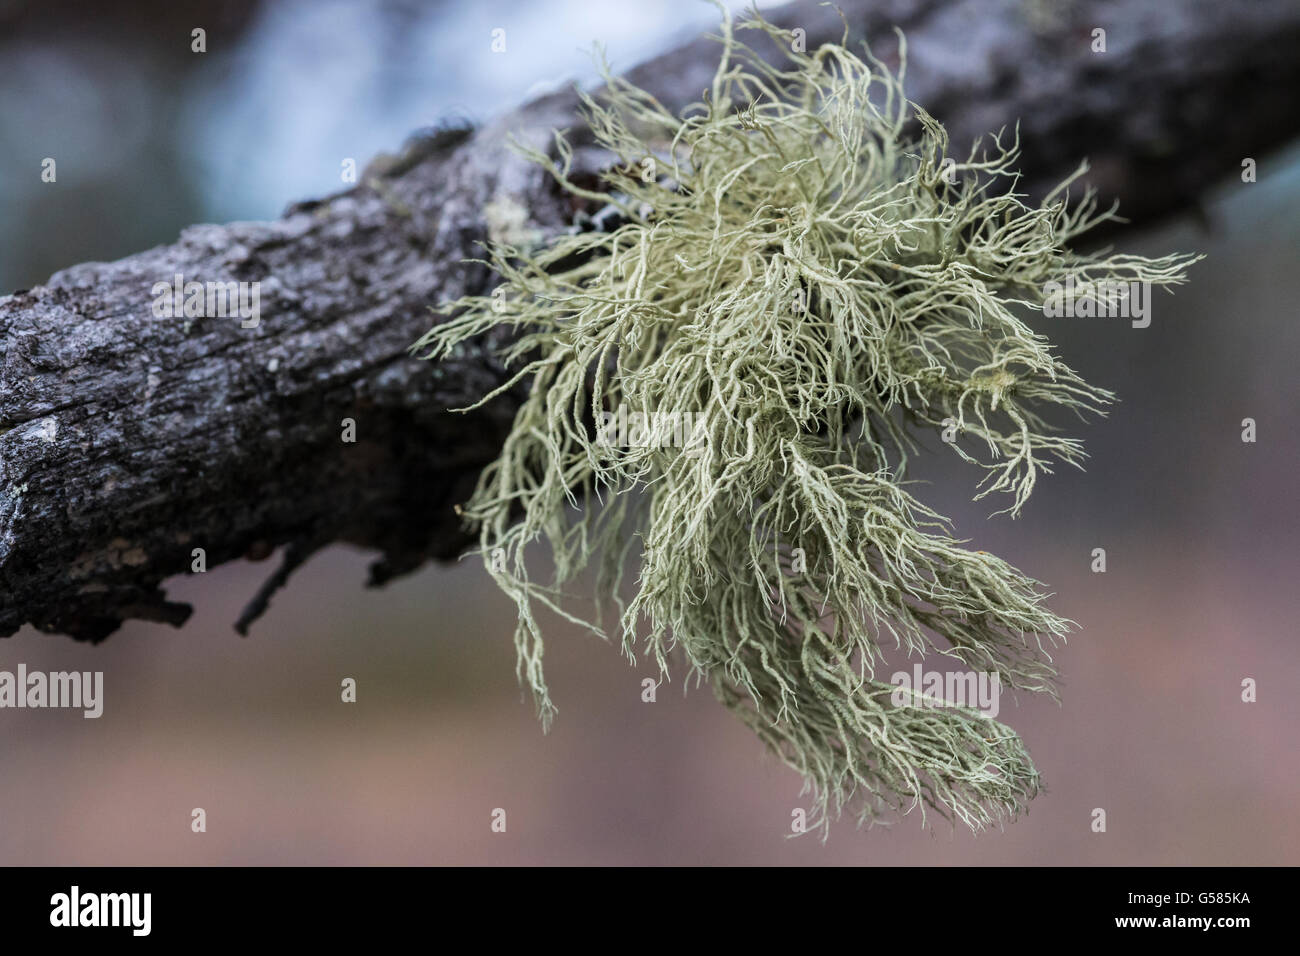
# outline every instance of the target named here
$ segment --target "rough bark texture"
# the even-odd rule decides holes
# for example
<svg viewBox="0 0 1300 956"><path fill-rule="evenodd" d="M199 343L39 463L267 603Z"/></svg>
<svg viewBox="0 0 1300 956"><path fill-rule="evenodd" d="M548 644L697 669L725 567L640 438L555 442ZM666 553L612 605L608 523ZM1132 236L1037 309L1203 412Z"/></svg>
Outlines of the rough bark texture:
<svg viewBox="0 0 1300 956"><path fill-rule="evenodd" d="M566 228L575 210L544 175L508 150L506 134L544 145L556 126L580 131L572 92L533 102L487 128L417 137L399 157L380 157L349 193L293 207L280 222L189 227L176 242L110 264L88 263L57 273L47 284L0 300L0 636L25 624L97 641L131 617L181 624L191 609L166 600L161 581L191 570L193 548L204 548L207 566L287 545L283 565L238 624L244 630L292 569L325 544L342 540L381 552L371 584L457 554L467 541L452 506L466 498L481 467L494 456L517 403L507 396L473 416L449 414L499 382L503 372L483 348L436 368L409 357L407 347L428 327L430 303L487 287L488 271L463 261L487 234L484 209L491 200L511 199L543 230ZM1094 183L1136 221L1186 208L1203 189L1296 134L1300 78L1300 7L1291 0L1258 0L1250 3L840 0L855 39L866 37L887 61L895 57L894 25L908 34L908 93L946 123L958 154L975 136L1019 121L1026 190L1034 195L1090 156ZM151 286L179 274L194 282L261 282L261 322L245 329L237 318L156 319ZM633 71L634 79L674 106L696 99L712 72L717 46L697 41ZM834 11L805 1L776 11L771 19L807 30L808 47L841 37L842 24ZM1106 29L1107 52L1092 52L1092 29ZM355 420L356 443L342 442L343 419ZM594 169L601 157L584 151L578 161Z"/></svg>

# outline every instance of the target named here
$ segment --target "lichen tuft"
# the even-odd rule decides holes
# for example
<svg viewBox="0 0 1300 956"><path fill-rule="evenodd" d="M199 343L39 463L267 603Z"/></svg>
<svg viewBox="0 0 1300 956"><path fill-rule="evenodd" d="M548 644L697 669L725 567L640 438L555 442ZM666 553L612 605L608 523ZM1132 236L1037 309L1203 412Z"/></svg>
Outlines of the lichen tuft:
<svg viewBox="0 0 1300 956"><path fill-rule="evenodd" d="M722 60L703 101L677 115L607 69L603 99L583 96L589 128L616 159L596 190L570 179L570 145L556 133L554 157L529 150L569 193L618 212L612 229L564 234L531 251L494 243L489 262L502 279L494 294L444 303L439 323L415 347L432 360L498 325L518 333L502 354L518 371L487 400L524 380L532 386L497 460L485 470L463 514L478 529L486 568L518 607L518 668L547 724L555 711L543 675L543 638L533 611L545 607L602 636L601 621L572 612L566 599L576 578L595 562L600 595L614 595L627 656L648 654L667 677L680 660L806 780L816 795L817 823L849 811L866 823L889 811L932 808L975 829L1013 817L1039 789L1039 775L1016 733L968 707L894 707L886 659L943 654L965 669L997 674L1002 687L1055 695L1049 649L1072 625L1046 608L1041 586L996 556L962 547L946 519L912 496L904 484L917 430L956 428L963 438L948 446L986 472L977 497L1006 492L1013 516L1054 463L1081 464L1082 446L1047 424L1045 409L1100 414L1112 395L1081 380L1020 317L1025 308L1041 308L1048 281L1179 283L1190 257L1092 256L1073 251L1071 241L1105 218L1090 194L1071 206L1062 188L1033 208L1012 191L1016 148L999 135L948 165L945 130L903 95L902 82L873 57L836 44L800 54L791 35L758 17L721 27ZM554 555L554 579L545 585L528 576L524 549L540 539ZM736 38L740 29L766 34L789 61L776 68ZM634 556L640 563L630 602L619 600Z"/></svg>

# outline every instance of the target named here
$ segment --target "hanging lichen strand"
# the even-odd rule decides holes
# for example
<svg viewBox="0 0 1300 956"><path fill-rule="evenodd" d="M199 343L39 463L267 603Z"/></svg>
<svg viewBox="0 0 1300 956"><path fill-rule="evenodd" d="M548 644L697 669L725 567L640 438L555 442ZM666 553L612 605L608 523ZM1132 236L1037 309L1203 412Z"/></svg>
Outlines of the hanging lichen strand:
<svg viewBox="0 0 1300 956"><path fill-rule="evenodd" d="M722 57L710 90L679 117L606 68L602 102L583 96L594 136L618 159L594 192L571 181L567 141L556 133L557 161L529 150L569 192L620 213L613 231L570 232L533 249L493 245L489 262L502 279L494 295L447 302L437 312L448 317L415 346L424 357L439 359L495 325L518 331L504 357L519 369L505 389L524 379L532 385L496 462L487 468L463 513L479 529L485 566L518 607L518 667L547 725L555 710L543 678L539 605L602 635L599 608L588 622L564 605L573 580L596 558L598 593L619 603L624 651L652 655L665 677L680 660L812 786L818 823L847 811L868 822L885 811L929 807L978 829L1014 816L1038 790L1039 775L1015 732L969 707L895 705L885 659L941 652L967 670L996 674L1002 687L1055 694L1048 647L1071 625L1047 609L1038 584L992 554L963 548L944 518L913 497L902 485L914 429L957 426L956 453L987 470L980 496L1007 491L1014 515L1053 461L1077 465L1084 456L1077 440L1055 436L1039 414L1046 405L1096 413L1112 396L1082 381L1016 315L1017 307L1042 308L1044 283L1073 275L1076 290L1107 281L1177 284L1191 258L1090 257L1069 251L1068 242L1106 217L1090 198L1068 209L1061 189L1036 209L1003 192L1017 154L994 138L989 153L945 164L946 134L936 121L904 99L900 77L837 44L795 53L795 36L757 18L721 28ZM734 37L742 29L762 30L786 51L788 69L776 70ZM540 538L553 552L554 581L534 582L525 567L525 547ZM641 567L631 603L618 599L627 564L638 551Z"/></svg>

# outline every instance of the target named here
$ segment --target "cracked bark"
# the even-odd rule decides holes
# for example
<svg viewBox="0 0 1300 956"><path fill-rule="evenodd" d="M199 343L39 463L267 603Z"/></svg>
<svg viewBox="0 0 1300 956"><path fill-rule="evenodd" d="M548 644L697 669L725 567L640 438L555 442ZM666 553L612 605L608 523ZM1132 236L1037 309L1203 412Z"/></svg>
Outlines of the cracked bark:
<svg viewBox="0 0 1300 956"><path fill-rule="evenodd" d="M161 582L191 569L193 548L204 548L208 567L286 545L285 562L237 623L244 630L294 568L330 542L346 542L379 552L370 585L458 554L468 541L452 507L467 497L481 467L494 457L519 399L508 395L472 415L450 414L502 380L488 343L436 368L411 358L406 349L428 327L430 303L489 287L490 273L464 261L487 234L482 210L490 200L510 197L544 233L567 227L575 210L546 177L507 149L507 133L543 147L558 126L583 139L571 91L539 99L476 132L449 130L412 139L400 157L372 163L356 189L292 207L279 222L188 227L177 241L115 262L74 265L39 287L0 299L0 635L24 625L98 641L131 617L181 625L191 609L167 600ZM976 136L1019 121L1025 191L1039 196L1088 155L1092 182L1137 222L1193 207L1202 191L1296 134L1300 7L1286 0L1231 5L1193 2L1084 2L1058 6L1028 1L840 0L855 39L867 38L888 63L896 58L895 24L908 34L908 93L947 125L957 154ZM154 319L151 286L179 274L191 282L261 282L261 324L247 329L235 318ZM716 45L699 40L631 71L631 77L674 107L698 98L716 63ZM808 47L839 38L843 27L833 10L802 1L770 14L777 23L806 29ZM1107 53L1091 52L1095 27L1107 30ZM578 166L594 171L602 157L584 148ZM355 420L356 443L340 440L347 418Z"/></svg>

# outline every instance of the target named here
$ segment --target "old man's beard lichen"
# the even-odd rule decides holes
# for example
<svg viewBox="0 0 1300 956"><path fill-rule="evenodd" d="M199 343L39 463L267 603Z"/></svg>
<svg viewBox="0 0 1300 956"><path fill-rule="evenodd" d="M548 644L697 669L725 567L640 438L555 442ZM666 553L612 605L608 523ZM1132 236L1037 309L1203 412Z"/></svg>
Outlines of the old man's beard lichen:
<svg viewBox="0 0 1300 956"><path fill-rule="evenodd" d="M1017 152L995 136L986 154L975 144L965 161L946 159L947 136L938 123L903 97L901 82L867 52L865 61L839 44L796 53L792 35L757 18L722 28L720 65L703 101L674 116L647 93L608 73L602 102L583 96L590 130L615 159L598 190L572 181L570 146L557 132L553 157L526 149L571 195L619 214L608 231L573 231L530 249L493 244L489 261L502 280L493 294L450 301L416 350L435 360L497 325L517 333L502 355L519 371L483 403L523 380L531 387L497 460L486 469L463 513L478 529L487 570L517 605L519 669L546 724L555 712L543 677L538 605L603 635L603 628L562 606L574 579L595 560L599 593L618 600L623 649L652 656L665 677L682 662L813 787L820 823L847 810L866 822L886 811L931 807L976 829L1014 816L1039 789L1039 776L1016 733L970 707L896 706L885 660L940 653L1010 689L1055 694L1048 648L1072 625L1046 608L1039 584L994 555L962 547L945 520L903 487L916 429L954 430L953 450L986 471L979 496L1008 492L1013 516L1024 505L1040 472L1084 458L1079 441L1059 436L1039 414L1052 406L1098 414L1113 396L1082 381L1015 313L1042 305L1042 285L1055 279L1177 285L1192 257L1085 256L1069 249L1070 241L1107 217L1089 196L1069 207L1062 187L1036 208L1005 192ZM602 423L623 406L643 415L690 414L698 445L688 450L669 440L612 443ZM733 30L758 30L780 45L790 63L780 71L736 39ZM554 581L540 584L526 572L525 547L540 538L554 556ZM641 559L631 601L618 599L632 557Z"/></svg>

